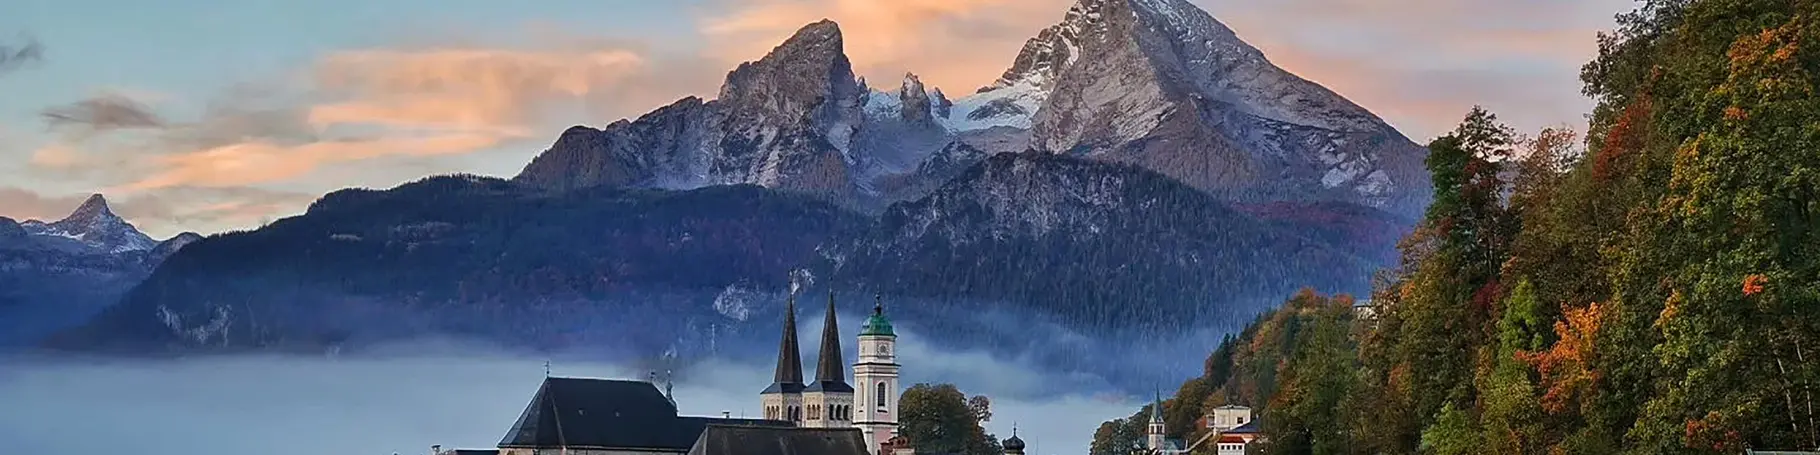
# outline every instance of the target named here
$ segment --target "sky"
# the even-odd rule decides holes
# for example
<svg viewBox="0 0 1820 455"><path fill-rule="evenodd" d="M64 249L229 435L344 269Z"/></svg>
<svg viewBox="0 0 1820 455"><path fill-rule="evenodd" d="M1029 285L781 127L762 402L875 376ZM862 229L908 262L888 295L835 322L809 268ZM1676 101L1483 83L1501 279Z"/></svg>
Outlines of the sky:
<svg viewBox="0 0 1820 455"><path fill-rule="evenodd" d="M510 177L569 125L602 126L690 95L713 96L728 69L761 56L799 26L825 17L840 22L855 70L872 81L896 81L907 71L949 94L970 93L1003 73L1024 41L1060 19L1073 0L543 0L516 2L469 0L170 1L12 0L0 9L0 217L60 219L91 193L105 193L115 211L154 237L246 229L298 213L321 194L348 187L386 188L432 174L465 173ZM1449 130L1473 105L1483 105L1523 132L1551 126L1581 127L1590 102L1580 96L1579 67L1596 53L1595 39L1633 0L1194 0L1282 67L1328 87L1371 110L1419 143Z"/></svg>

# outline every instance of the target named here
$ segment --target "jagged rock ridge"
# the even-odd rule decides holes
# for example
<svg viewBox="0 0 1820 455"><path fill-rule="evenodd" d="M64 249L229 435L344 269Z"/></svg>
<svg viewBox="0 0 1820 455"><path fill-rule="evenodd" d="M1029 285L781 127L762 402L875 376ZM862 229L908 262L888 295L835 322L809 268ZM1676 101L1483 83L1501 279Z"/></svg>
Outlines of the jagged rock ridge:
<svg viewBox="0 0 1820 455"><path fill-rule="evenodd" d="M691 96L632 121L618 121L600 130L579 126L570 128L546 151L526 166L515 180L553 189L572 189L596 186L677 188L746 183L844 198L854 193L849 168L853 138L861 120L860 105L862 93L844 53L839 27L829 20L804 27L762 59L743 64L728 74L717 99L708 102Z"/></svg>

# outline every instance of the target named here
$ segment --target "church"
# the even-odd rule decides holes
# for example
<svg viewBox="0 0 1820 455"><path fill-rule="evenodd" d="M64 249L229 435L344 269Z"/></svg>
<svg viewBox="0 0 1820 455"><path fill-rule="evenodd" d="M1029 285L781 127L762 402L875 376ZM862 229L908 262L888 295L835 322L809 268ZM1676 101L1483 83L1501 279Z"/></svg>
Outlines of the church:
<svg viewBox="0 0 1820 455"><path fill-rule="evenodd" d="M899 393L899 369L894 352L896 336L890 323L883 313L882 301L876 302L872 313L862 325L859 335L857 361L853 363L855 387L847 383L838 321L831 292L824 323L814 381L804 384L796 329L794 299L788 303L773 383L760 394L765 419L789 421L806 428L854 428L859 430L873 455L879 455L879 447L892 439L897 430L896 410Z"/></svg>
<svg viewBox="0 0 1820 455"><path fill-rule="evenodd" d="M898 366L894 352L896 336L879 300L861 327L852 385L848 381L833 296L830 292L814 381L805 383L797 334L795 296L789 298L773 382L759 393L763 419L681 416L667 387L661 391L654 382L587 378L547 377L495 450L447 450L432 445L433 455L914 455L913 443L897 433ZM1022 455L1023 442L1015 436L1004 444L1009 455Z"/></svg>

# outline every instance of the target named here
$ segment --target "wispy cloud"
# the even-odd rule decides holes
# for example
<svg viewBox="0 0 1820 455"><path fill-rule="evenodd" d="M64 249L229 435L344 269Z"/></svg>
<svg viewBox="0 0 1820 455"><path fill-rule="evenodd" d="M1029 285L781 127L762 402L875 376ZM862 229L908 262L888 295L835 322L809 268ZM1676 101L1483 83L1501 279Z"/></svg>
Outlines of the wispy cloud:
<svg viewBox="0 0 1820 455"><path fill-rule="evenodd" d="M72 211L81 204L87 195L48 196L22 188L4 186L0 186L0 215L19 220L35 219L46 220L58 219Z"/></svg>
<svg viewBox="0 0 1820 455"><path fill-rule="evenodd" d="M0 75L14 71L43 59L44 47L38 40L29 37L24 37L21 44L6 44L0 43Z"/></svg>
<svg viewBox="0 0 1820 455"><path fill-rule="evenodd" d="M387 186L419 175L399 175L396 181L370 181L374 173L328 172L329 167L379 159L445 157L505 149L531 151L572 123L602 124L668 102L685 93L713 87L701 81L718 78L695 58L651 57L637 45L551 36L544 44L510 48L425 46L331 51L283 80L253 81L226 89L194 115L176 115L149 104L130 92L111 91L39 112L47 129L64 133L54 142L37 147L26 164L40 171L89 181L111 195L160 195L177 188L210 188L232 195L271 186L333 188L352 186ZM244 213L266 209L295 211L305 204L218 200L212 205ZM219 228L179 219L171 222L211 230Z"/></svg>
<svg viewBox="0 0 1820 455"><path fill-rule="evenodd" d="M149 128L157 128L165 125L164 121L144 104L120 94L112 93L102 93L93 97L65 105L46 108L39 113L41 117L50 128L84 128L94 131L106 131L120 129Z"/></svg>
<svg viewBox="0 0 1820 455"><path fill-rule="evenodd" d="M309 108L310 123L320 126L339 124L372 124L396 127L495 131L502 134L528 135L524 128L537 124L552 104L582 100L620 84L638 72L648 70L646 57L625 49L592 49L569 51L516 51L496 49L440 49L419 51L393 50L364 50L333 53L315 65L315 85L332 101Z"/></svg>
<svg viewBox="0 0 1820 455"><path fill-rule="evenodd" d="M221 187L238 187L291 180L308 174L325 165L392 155L438 155L468 153L502 144L502 137L485 133L455 132L402 136L392 135L379 137L324 140L297 145L284 145L267 142L244 142L201 150L169 154L155 157L152 161L155 173L109 190L131 192L182 186Z"/></svg>

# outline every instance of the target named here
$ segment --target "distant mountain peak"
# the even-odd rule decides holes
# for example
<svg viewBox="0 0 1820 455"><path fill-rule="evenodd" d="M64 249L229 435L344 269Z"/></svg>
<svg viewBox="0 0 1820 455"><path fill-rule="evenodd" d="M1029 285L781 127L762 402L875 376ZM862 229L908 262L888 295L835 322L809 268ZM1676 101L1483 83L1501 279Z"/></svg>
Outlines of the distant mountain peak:
<svg viewBox="0 0 1820 455"><path fill-rule="evenodd" d="M100 194L92 194L67 217L53 223L29 223L22 225L29 233L74 239L90 246L112 252L139 251L148 250L156 246L157 242L144 234L128 222L112 212L104 196Z"/></svg>
<svg viewBox="0 0 1820 455"><path fill-rule="evenodd" d="M85 220L91 220L111 218L118 218L111 211L105 198L102 194L92 194L76 209L62 221Z"/></svg>
<svg viewBox="0 0 1820 455"><path fill-rule="evenodd" d="M863 120L862 104L866 93L853 73L838 25L826 19L805 25L758 60L743 63L728 73L715 100L686 98L629 121L614 122L601 129L579 127L568 130L551 147L528 164L515 180L553 188L574 189L601 185L685 189L716 185L751 184L843 199L854 192L847 163L855 162L853 142Z"/></svg>

